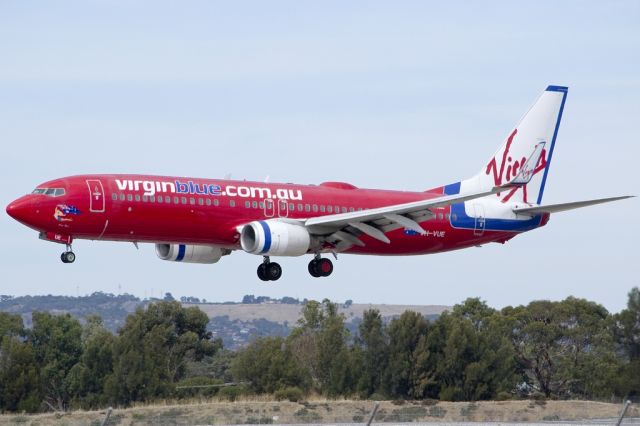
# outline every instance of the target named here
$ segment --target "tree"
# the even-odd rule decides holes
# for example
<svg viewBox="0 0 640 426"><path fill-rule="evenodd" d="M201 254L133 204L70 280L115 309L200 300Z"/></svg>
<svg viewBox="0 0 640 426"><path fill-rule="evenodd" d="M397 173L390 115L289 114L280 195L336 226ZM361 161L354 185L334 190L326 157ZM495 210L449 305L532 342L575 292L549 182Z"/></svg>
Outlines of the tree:
<svg viewBox="0 0 640 426"><path fill-rule="evenodd" d="M377 392L381 392L382 376L384 371L386 371L388 362L388 339L379 310L374 309L364 310L362 323L359 326L359 335L356 343L362 347L362 365L360 379L358 385L358 389L363 396L367 397Z"/></svg>
<svg viewBox="0 0 640 426"><path fill-rule="evenodd" d="M187 360L199 360L206 355L211 355L222 347L220 340L212 341L211 333L206 330L208 319L207 315L196 307L184 308L177 301L153 303L129 316L114 345L114 368L105 385L110 399L126 405L132 401L143 401L171 394L174 384L184 377Z"/></svg>
<svg viewBox="0 0 640 426"><path fill-rule="evenodd" d="M623 363L617 375L619 378L617 386L620 394L631 396L636 396L640 395L640 288L634 287L628 294L627 308L615 316L614 321L614 330L619 351L623 354Z"/></svg>
<svg viewBox="0 0 640 426"><path fill-rule="evenodd" d="M426 335L429 327L427 322L423 316L419 313L411 311L405 311L399 318L392 320L388 328L389 342L388 363L388 367L383 377L383 387L387 395L395 397L404 398L410 396L417 371L416 366L415 352L421 337Z"/></svg>
<svg viewBox="0 0 640 426"><path fill-rule="evenodd" d="M18 315L12 315L0 311L0 411L19 411L36 412L40 407L41 398L39 377L33 347L25 341L26 331L23 326L22 318Z"/></svg>
<svg viewBox="0 0 640 426"><path fill-rule="evenodd" d="M611 318L605 308L598 304L581 299L570 297L561 302L537 301L530 303L527 307L505 308L502 312L509 324L510 336L518 361L523 369L530 385L547 396L566 397L577 395L585 397L606 396L610 394L613 386L611 380L614 371L618 368L617 361L613 355L613 341L610 330Z"/></svg>
<svg viewBox="0 0 640 426"><path fill-rule="evenodd" d="M33 312L33 328L29 336L29 341L33 348L40 374L43 402L51 409L61 411L67 410L71 394L70 392L69 373L79 360L82 352L81 334L82 328L78 320L74 318L69 314L55 315L43 312Z"/></svg>

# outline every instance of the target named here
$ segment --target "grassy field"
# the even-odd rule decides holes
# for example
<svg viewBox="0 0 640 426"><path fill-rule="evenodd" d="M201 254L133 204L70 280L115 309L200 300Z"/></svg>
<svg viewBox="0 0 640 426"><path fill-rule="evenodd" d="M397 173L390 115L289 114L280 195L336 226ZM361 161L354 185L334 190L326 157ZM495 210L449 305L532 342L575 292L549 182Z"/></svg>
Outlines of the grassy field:
<svg viewBox="0 0 640 426"><path fill-rule="evenodd" d="M250 401L228 402L210 401L186 404L142 406L114 410L107 425L196 425L219 424L262 424L275 423L292 424L315 423L365 423L374 405L373 401L338 401L316 400L306 402L270 401ZM420 401L416 402L382 401L374 423L426 422L492 421L501 422L570 421L617 417L621 409L621 404L583 401L550 401L452 402ZM103 411L80 411L34 415L0 415L0 425L94 425L99 426L107 413ZM636 403L628 409L627 417L640 417L640 407Z"/></svg>
<svg viewBox="0 0 640 426"><path fill-rule="evenodd" d="M303 305L273 304L266 303L262 304L200 304L194 305L183 303L184 307L196 306L207 314L210 318L221 316L228 316L230 320L239 320L244 322L259 319L264 319L282 324L286 322L290 325L294 325L299 318ZM397 305L375 304L354 304L348 307L339 306L339 312L344 314L347 321L354 317L362 318L364 310L371 309L378 309L383 317L400 316L405 310L411 310L425 315L433 315L440 314L444 311L451 308L447 306L435 305Z"/></svg>

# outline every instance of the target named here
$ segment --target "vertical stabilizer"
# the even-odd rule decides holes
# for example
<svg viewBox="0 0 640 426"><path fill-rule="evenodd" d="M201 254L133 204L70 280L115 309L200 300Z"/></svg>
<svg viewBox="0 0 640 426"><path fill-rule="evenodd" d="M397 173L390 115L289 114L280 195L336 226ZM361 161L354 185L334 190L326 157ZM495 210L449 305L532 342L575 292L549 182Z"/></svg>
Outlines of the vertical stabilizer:
<svg viewBox="0 0 640 426"><path fill-rule="evenodd" d="M496 152L483 167L479 173L470 179L462 182L462 191L475 191L502 185L516 177L534 151L542 147L542 151L532 172L533 176L527 185L501 192L496 195L503 202L516 201L540 205L543 194L567 94L569 88L561 86L548 86L508 136L505 141Z"/></svg>

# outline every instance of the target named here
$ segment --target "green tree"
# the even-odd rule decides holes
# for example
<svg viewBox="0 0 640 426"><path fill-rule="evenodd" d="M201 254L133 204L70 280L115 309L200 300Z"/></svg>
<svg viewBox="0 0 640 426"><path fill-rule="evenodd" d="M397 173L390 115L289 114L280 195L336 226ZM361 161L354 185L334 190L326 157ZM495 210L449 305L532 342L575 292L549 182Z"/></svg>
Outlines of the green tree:
<svg viewBox="0 0 640 426"><path fill-rule="evenodd" d="M561 302L535 301L525 307L505 308L502 312L510 323L509 327L513 348L530 384L546 396L567 397L579 395L585 397L607 396L611 393L613 372L618 368L618 362L613 353L613 342L611 330L611 318L605 308L598 304L581 299L570 297Z"/></svg>
<svg viewBox="0 0 640 426"><path fill-rule="evenodd" d="M114 344L114 356L113 372L106 381L106 391L109 399L122 404L127 404L133 401L144 401L171 394L175 383L185 377L186 365L189 360L200 360L206 355L211 355L221 348L220 340L212 341L211 333L206 330L208 319L207 315L196 307L184 308L177 302L162 302L149 304L146 309L139 309L127 318L126 322Z"/></svg>
<svg viewBox="0 0 640 426"><path fill-rule="evenodd" d="M232 363L232 371L234 379L239 382L248 381L253 392L260 393L271 393L290 386L296 386L302 389L308 389L310 385L310 378L306 375L306 371L300 367L287 349L284 337L266 337L257 339L251 343L244 349L239 352Z"/></svg>
<svg viewBox="0 0 640 426"><path fill-rule="evenodd" d="M34 412L39 409L41 400L39 377L33 347L25 341L26 331L23 326L23 322L21 316L0 312L0 411L21 411Z"/></svg>
<svg viewBox="0 0 640 426"><path fill-rule="evenodd" d="M384 393L392 397L405 398L411 396L414 382L418 373L416 361L416 350L421 338L427 335L429 325L425 318L419 313L411 311L405 311L400 317L391 321L388 328L389 341L388 358L388 367L383 376L383 385Z"/></svg>
<svg viewBox="0 0 640 426"><path fill-rule="evenodd" d="M356 343L362 348L362 363L360 379L358 385L359 391L365 398L377 392L382 392L381 388L383 372L386 371L388 362L388 339L384 325L379 310L374 309L364 310L362 323L359 326L359 335Z"/></svg>
<svg viewBox="0 0 640 426"><path fill-rule="evenodd" d="M82 327L78 320L74 318L69 314L59 315L54 315L44 312L34 312L32 316L33 320L33 328L29 336L29 341L33 348L40 375L43 403L53 410L63 411L67 409L71 397L69 373L79 360L82 352L82 346L81 339Z"/></svg>
<svg viewBox="0 0 640 426"><path fill-rule="evenodd" d="M620 394L634 397L640 395L640 288L634 287L628 294L627 308L615 316L615 325L614 329L616 337L616 342L620 351L623 355L623 364L617 374L618 380L617 387Z"/></svg>

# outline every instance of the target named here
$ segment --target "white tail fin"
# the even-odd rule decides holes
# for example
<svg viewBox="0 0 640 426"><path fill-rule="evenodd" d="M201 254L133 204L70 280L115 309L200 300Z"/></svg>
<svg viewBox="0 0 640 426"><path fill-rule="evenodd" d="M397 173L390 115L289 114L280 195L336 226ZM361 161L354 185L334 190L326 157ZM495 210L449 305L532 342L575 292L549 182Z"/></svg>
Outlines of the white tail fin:
<svg viewBox="0 0 640 426"><path fill-rule="evenodd" d="M527 184L496 194L502 202L517 201L534 204L540 204L542 197L567 94L569 88L560 86L549 86L542 94L523 117L494 155L486 164L479 173L470 179L462 182L462 191L477 191L494 187L500 186L514 179L525 166L531 167L528 161L532 156L538 161L529 173L532 173Z"/></svg>

